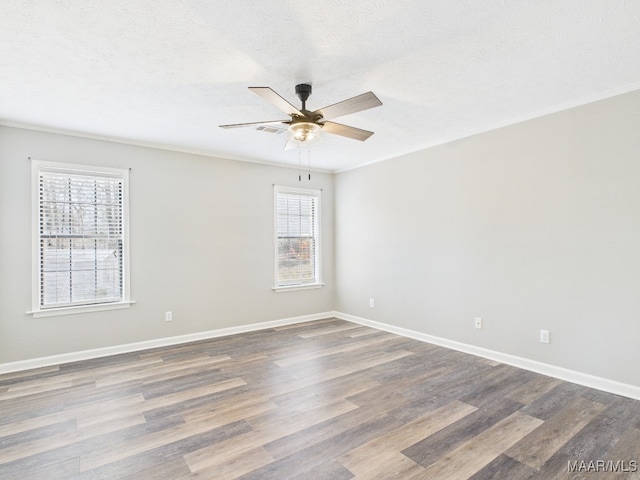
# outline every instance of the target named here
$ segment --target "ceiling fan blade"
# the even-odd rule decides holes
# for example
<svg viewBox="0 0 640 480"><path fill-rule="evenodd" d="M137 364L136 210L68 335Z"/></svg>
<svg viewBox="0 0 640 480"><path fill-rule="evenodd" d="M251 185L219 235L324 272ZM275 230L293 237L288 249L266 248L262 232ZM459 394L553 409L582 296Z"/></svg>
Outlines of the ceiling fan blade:
<svg viewBox="0 0 640 480"><path fill-rule="evenodd" d="M290 138L286 143L284 149L285 151L300 147L299 146L299 144Z"/></svg>
<svg viewBox="0 0 640 480"><path fill-rule="evenodd" d="M257 94L277 108L283 112L289 115L296 115L303 116L302 112L301 112L295 107L269 87L248 87L252 92Z"/></svg>
<svg viewBox="0 0 640 480"><path fill-rule="evenodd" d="M321 114L324 119L330 119L368 109L382 105L382 103L373 92L369 92L362 94L332 105L324 107L313 112L314 114L318 113Z"/></svg>
<svg viewBox="0 0 640 480"><path fill-rule="evenodd" d="M219 125L220 128L233 128L248 127L261 125L284 124L290 123L290 120L279 120L277 121L267 121L257 122L243 123L235 124Z"/></svg>
<svg viewBox="0 0 640 480"><path fill-rule="evenodd" d="M333 122L328 121L323 123L322 127L322 131L362 141L364 141L370 137L374 132L369 131Z"/></svg>

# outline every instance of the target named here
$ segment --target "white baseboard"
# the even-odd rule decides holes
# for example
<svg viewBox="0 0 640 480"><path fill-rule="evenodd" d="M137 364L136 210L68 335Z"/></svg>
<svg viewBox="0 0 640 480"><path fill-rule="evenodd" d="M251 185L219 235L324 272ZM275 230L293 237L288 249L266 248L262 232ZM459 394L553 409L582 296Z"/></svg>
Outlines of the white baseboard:
<svg viewBox="0 0 640 480"><path fill-rule="evenodd" d="M573 383L638 400L640 400L640 387L548 364L467 344L438 337L407 329L339 312L333 312L333 316L337 318L429 343L485 358Z"/></svg>
<svg viewBox="0 0 640 480"><path fill-rule="evenodd" d="M334 311L301 316L227 328L144 341L94 349L49 356L26 360L0 364L0 374L9 373L79 361L132 352L179 344L265 329L334 317Z"/></svg>

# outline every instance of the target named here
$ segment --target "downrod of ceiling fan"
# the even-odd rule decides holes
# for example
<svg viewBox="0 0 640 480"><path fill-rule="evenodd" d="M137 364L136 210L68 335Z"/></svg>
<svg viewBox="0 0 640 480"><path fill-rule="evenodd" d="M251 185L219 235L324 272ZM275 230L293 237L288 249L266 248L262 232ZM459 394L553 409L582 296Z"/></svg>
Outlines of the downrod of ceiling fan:
<svg viewBox="0 0 640 480"><path fill-rule="evenodd" d="M295 89L296 94L302 103L302 110L306 110L306 102L308 98L312 92L312 86L309 84L297 84Z"/></svg>

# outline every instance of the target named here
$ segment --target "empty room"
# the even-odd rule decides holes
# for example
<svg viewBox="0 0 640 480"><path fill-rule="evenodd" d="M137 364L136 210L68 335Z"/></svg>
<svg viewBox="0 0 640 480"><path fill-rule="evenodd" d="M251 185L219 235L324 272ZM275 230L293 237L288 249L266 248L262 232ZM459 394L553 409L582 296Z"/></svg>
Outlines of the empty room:
<svg viewBox="0 0 640 480"><path fill-rule="evenodd" d="M3 0L0 10L0 478L4 480L175 479L439 480L444 479L637 479L640 472L640 1L405 1L243 2L223 0L90 1Z"/></svg>

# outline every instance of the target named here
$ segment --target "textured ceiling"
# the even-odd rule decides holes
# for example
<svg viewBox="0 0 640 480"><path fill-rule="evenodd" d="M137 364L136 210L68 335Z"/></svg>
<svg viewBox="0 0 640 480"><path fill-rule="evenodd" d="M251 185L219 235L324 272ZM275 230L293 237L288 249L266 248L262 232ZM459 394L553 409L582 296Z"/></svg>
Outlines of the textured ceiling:
<svg viewBox="0 0 640 480"><path fill-rule="evenodd" d="M312 83L314 91L306 106L311 110L372 90L384 106L341 117L335 121L376 132L366 143L326 134L310 154L314 168L340 171L626 91L640 88L640 1L606 0L520 1L332 0L305 2L290 0L250 1L226 0L2 0L0 11L0 123L52 130L245 160L297 164L297 150L284 151L285 136L248 129L223 130L217 125L287 118L246 87L269 86L298 107L294 86L298 83Z"/></svg>

